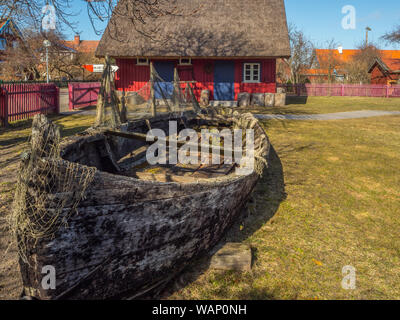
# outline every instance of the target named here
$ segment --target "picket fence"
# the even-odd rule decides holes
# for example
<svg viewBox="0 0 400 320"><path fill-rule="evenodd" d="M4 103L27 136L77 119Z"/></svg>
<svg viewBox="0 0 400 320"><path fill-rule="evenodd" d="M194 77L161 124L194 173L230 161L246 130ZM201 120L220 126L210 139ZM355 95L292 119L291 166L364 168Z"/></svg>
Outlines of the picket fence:
<svg viewBox="0 0 400 320"><path fill-rule="evenodd" d="M30 118L39 113L46 114L58 114L60 109L59 92L59 88L54 84L2 84L0 87L0 122L2 126L8 126L9 122L26 119Z"/></svg>
<svg viewBox="0 0 400 320"><path fill-rule="evenodd" d="M288 94L300 96L331 96L354 97L386 97L384 98L400 97L400 85L368 85L346 84L298 84L294 85L290 84L278 84L278 87L285 88Z"/></svg>

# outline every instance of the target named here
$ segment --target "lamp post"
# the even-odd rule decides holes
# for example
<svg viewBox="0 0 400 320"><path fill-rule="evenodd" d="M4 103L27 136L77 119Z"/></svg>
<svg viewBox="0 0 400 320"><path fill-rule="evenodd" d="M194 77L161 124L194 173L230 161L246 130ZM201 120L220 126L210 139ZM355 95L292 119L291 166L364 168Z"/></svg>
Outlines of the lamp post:
<svg viewBox="0 0 400 320"><path fill-rule="evenodd" d="M46 69L47 83L49 83L49 59L48 54L49 48L51 45L50 41L46 39L47 40L44 40L43 44L46 49Z"/></svg>
<svg viewBox="0 0 400 320"><path fill-rule="evenodd" d="M371 28L367 26L366 29L366 45L368 48L368 32L373 30Z"/></svg>

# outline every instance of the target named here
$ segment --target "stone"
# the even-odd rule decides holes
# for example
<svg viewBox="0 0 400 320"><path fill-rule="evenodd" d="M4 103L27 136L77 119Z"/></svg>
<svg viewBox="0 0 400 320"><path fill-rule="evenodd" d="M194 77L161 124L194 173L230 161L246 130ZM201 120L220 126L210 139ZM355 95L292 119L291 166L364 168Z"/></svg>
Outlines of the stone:
<svg viewBox="0 0 400 320"><path fill-rule="evenodd" d="M265 94L263 93L253 93L251 97L251 105L254 106L264 107L265 105Z"/></svg>
<svg viewBox="0 0 400 320"><path fill-rule="evenodd" d="M216 252L211 259L210 268L215 269L222 270L245 271L250 271L252 263L252 257L251 248L245 244L237 243L226 243L223 247Z"/></svg>
<svg viewBox="0 0 400 320"><path fill-rule="evenodd" d="M268 107L274 107L275 105L275 94L273 93L265 93L265 106Z"/></svg>
<svg viewBox="0 0 400 320"><path fill-rule="evenodd" d="M201 91L200 102L200 106L203 107L207 107L209 106L210 92L209 90L203 90Z"/></svg>
<svg viewBox="0 0 400 320"><path fill-rule="evenodd" d="M278 87L277 89L277 93L286 93L286 89L283 87Z"/></svg>
<svg viewBox="0 0 400 320"><path fill-rule="evenodd" d="M251 97L249 93L245 92L240 92L242 93L238 93L237 102L239 107L249 107L250 105L250 97Z"/></svg>
<svg viewBox="0 0 400 320"><path fill-rule="evenodd" d="M275 96L275 107L282 107L286 105L286 93L276 93Z"/></svg>

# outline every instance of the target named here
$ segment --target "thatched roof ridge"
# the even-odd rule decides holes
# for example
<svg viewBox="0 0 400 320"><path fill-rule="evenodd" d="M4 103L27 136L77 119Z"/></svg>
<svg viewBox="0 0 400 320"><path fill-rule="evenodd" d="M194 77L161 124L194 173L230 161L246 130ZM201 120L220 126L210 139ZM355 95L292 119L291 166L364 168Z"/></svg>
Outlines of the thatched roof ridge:
<svg viewBox="0 0 400 320"><path fill-rule="evenodd" d="M129 0L120 0L109 23L96 51L96 56L127 57L230 57L290 57L290 49L284 0L175 0L179 8L183 8L183 11L191 14L182 16L165 16L156 20L148 20L145 28L158 26L157 32L152 34L153 40L146 34L135 29L123 13Z"/></svg>

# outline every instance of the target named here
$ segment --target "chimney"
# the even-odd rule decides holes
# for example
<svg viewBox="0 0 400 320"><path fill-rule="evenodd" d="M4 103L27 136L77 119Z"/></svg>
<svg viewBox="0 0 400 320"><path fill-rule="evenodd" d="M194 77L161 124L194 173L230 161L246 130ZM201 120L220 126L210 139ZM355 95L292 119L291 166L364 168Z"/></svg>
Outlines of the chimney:
<svg viewBox="0 0 400 320"><path fill-rule="evenodd" d="M75 35L74 38L74 44L75 46L79 46L80 44L80 35Z"/></svg>

